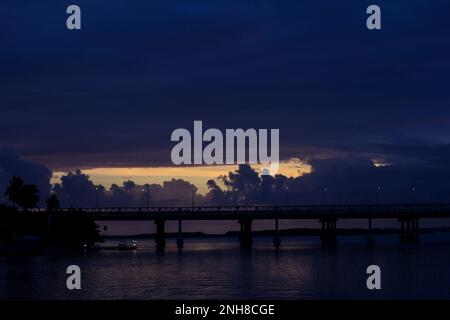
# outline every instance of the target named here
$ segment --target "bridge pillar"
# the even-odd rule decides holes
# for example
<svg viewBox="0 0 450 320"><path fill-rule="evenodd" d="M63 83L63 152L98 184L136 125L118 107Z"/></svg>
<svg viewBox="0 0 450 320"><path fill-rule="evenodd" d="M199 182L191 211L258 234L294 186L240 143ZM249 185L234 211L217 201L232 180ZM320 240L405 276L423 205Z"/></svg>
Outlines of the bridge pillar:
<svg viewBox="0 0 450 320"><path fill-rule="evenodd" d="M403 218L399 219L401 223L401 228L400 239L402 243L409 243L418 242L419 238L419 226L418 221L419 219L415 217L406 217L408 218Z"/></svg>
<svg viewBox="0 0 450 320"><path fill-rule="evenodd" d="M336 218L328 217L324 217L318 221L322 224L320 238L322 242L322 244L336 244L337 240L336 235L336 224L337 220Z"/></svg>
<svg viewBox="0 0 450 320"><path fill-rule="evenodd" d="M419 218L415 218L415 237L416 241L419 241L420 237L419 222Z"/></svg>
<svg viewBox="0 0 450 320"><path fill-rule="evenodd" d="M405 240L405 223L403 219L399 219L401 224L400 237L400 241L403 243Z"/></svg>
<svg viewBox="0 0 450 320"><path fill-rule="evenodd" d="M240 226L240 232L239 239L241 248L251 248L252 244L252 234L251 236L252 231L251 229L252 219L245 218L247 219L241 219L239 220Z"/></svg>
<svg viewBox="0 0 450 320"><path fill-rule="evenodd" d="M278 249L280 247L281 243L281 238L279 236L279 228L278 219L275 219L275 236L273 240L273 244L276 249Z"/></svg>
<svg viewBox="0 0 450 320"><path fill-rule="evenodd" d="M412 238L412 221L408 219L406 222L406 242L411 242Z"/></svg>
<svg viewBox="0 0 450 320"><path fill-rule="evenodd" d="M156 233L155 240L157 248L158 249L164 249L165 245L166 245L165 234L165 220L161 219L157 219L156 221L155 219L156 229Z"/></svg>
<svg viewBox="0 0 450 320"><path fill-rule="evenodd" d="M368 221L368 235L367 242L370 246L371 245L375 242L374 241L372 226L372 218L369 218Z"/></svg>
<svg viewBox="0 0 450 320"><path fill-rule="evenodd" d="M178 232L177 243L177 247L180 251L184 246L184 240L182 234L182 221L180 218L178 221Z"/></svg>

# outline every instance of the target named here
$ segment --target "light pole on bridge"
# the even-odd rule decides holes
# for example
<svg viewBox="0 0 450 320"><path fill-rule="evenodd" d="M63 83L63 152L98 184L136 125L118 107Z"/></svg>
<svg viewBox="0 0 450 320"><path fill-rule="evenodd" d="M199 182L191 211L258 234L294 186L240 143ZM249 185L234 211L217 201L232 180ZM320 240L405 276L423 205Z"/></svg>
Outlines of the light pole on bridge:
<svg viewBox="0 0 450 320"><path fill-rule="evenodd" d="M416 201L416 194L415 190L416 192L416 187L414 186L411 187L412 195L412 200L411 198L412 203L415 203Z"/></svg>
<svg viewBox="0 0 450 320"><path fill-rule="evenodd" d="M382 188L381 186L377 186L376 197L376 204L380 204L380 197Z"/></svg>
<svg viewBox="0 0 450 320"><path fill-rule="evenodd" d="M289 186L286 185L285 187L286 199L286 205L289 205Z"/></svg>
<svg viewBox="0 0 450 320"><path fill-rule="evenodd" d="M98 206L98 191L99 187L97 186L95 186L95 207L97 210Z"/></svg>
<svg viewBox="0 0 450 320"><path fill-rule="evenodd" d="M144 194L146 202L146 206L148 209L150 200L149 188L147 184L145 187L145 188L142 189L142 191ZM143 206L143 202L142 200L142 204Z"/></svg>

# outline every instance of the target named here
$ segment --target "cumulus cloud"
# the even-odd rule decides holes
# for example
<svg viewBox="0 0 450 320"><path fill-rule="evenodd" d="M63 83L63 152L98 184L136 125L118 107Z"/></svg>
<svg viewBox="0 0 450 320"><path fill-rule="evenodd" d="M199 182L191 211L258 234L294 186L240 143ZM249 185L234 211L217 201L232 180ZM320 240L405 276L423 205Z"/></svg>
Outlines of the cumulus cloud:
<svg viewBox="0 0 450 320"><path fill-rule="evenodd" d="M197 187L189 182L181 179L172 179L161 184L149 184L139 185L132 181L124 181L122 185L112 184L108 190L105 186L99 185L95 185L90 179L89 175L83 174L80 170L76 170L61 177L61 183L55 184L53 190L60 200L61 206L66 207L88 208L97 207L126 207L149 206L183 206L192 205L193 200L195 205L204 204L205 200L203 196L197 193Z"/></svg>
<svg viewBox="0 0 450 320"><path fill-rule="evenodd" d="M61 207L125 207L148 206L182 206L199 205L270 204L277 205L292 204L411 203L450 202L450 167L444 164L434 164L402 163L383 166L375 165L371 159L353 156L310 160L311 172L298 177L287 177L282 175L262 176L248 165L240 165L237 170L207 182L209 192L205 195L199 194L196 186L188 181L173 178L160 184L149 184L139 185L132 181L124 181L121 185L115 184L109 186L95 185L89 176L77 170L61 177L61 182L53 186L53 190L60 200ZM35 184L40 191L40 206L44 205L50 190L51 171L43 165L24 160L12 148L1 148L0 153L0 189L5 190L12 176L19 176L28 184Z"/></svg>
<svg viewBox="0 0 450 320"><path fill-rule="evenodd" d="M258 176L256 172L248 166L242 164L236 172L230 172L227 177L222 177L227 188L227 194L237 198L239 203L252 204L364 204L387 203L409 203L450 202L450 167L443 165L436 166L424 165L400 165L376 166L370 159L358 157L344 157L309 161L312 168L311 173L291 179L281 175L273 177Z"/></svg>

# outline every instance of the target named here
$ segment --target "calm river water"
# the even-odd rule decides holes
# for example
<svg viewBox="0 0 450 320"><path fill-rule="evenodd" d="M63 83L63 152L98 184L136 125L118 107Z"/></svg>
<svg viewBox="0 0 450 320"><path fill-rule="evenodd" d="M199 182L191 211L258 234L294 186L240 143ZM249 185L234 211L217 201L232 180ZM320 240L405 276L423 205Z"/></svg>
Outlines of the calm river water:
<svg viewBox="0 0 450 320"><path fill-rule="evenodd" d="M95 253L63 255L50 255L0 259L0 299L242 299L354 299L358 298L381 299L426 298L450 298L450 234L431 234L423 235L419 244L401 245L397 236L378 236L372 249L367 246L365 237L357 236L341 237L335 249L326 249L321 246L317 237L284 237L279 252L272 248L272 237L255 237L253 250L242 251L235 237L221 237L185 239L185 248L181 253L177 251L175 239L168 239L168 245L164 254L157 254L153 240L139 240L137 251L106 250ZM366 267L372 264L380 265L382 275L382 290L370 291L366 288ZM66 288L66 267L73 264L79 265L82 273L82 289L70 291ZM106 245L116 245L119 241L108 241Z"/></svg>

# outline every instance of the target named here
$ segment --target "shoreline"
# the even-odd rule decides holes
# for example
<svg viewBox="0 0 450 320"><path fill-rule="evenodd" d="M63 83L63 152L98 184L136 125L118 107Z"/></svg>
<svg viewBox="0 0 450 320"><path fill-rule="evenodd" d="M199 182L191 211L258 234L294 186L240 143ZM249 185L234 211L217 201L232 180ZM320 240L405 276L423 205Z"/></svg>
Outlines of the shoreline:
<svg viewBox="0 0 450 320"><path fill-rule="evenodd" d="M277 231L279 236L320 236L321 231L320 229L306 228L294 228L290 229L285 229ZM182 232L182 238L213 238L222 237L239 236L239 231L229 231L222 234L211 234L200 232ZM154 239L156 235L154 232L149 234L112 235L102 235L104 240L125 239L131 238L140 239ZM345 229L337 229L337 235L368 235L368 229L356 228L349 228ZM371 231L373 235L395 235L400 233L400 229L390 228L375 228ZM446 232L450 232L450 227L443 227L439 228L424 228L420 230L420 234L425 234ZM276 236L276 230L259 230L257 231L252 231L252 236ZM164 234L166 238L176 238L179 236L178 232L168 232Z"/></svg>

